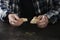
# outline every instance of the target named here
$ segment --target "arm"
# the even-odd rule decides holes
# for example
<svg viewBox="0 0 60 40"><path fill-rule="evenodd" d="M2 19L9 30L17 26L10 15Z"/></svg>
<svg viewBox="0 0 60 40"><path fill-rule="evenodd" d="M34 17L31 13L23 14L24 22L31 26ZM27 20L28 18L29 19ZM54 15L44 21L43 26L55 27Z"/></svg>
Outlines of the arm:
<svg viewBox="0 0 60 40"><path fill-rule="evenodd" d="M50 11L45 14L45 16L46 14L49 19L49 23L50 22L53 24L58 21L59 18L60 20L60 1L58 0L54 0L53 2L52 0L53 6L53 7ZM52 4L51 3L51 5L52 5Z"/></svg>
<svg viewBox="0 0 60 40"><path fill-rule="evenodd" d="M4 22L5 22L5 20L7 16L10 12L9 7L8 9L9 4L8 6L9 2L10 1L6 0L8 1L0 0L0 20Z"/></svg>

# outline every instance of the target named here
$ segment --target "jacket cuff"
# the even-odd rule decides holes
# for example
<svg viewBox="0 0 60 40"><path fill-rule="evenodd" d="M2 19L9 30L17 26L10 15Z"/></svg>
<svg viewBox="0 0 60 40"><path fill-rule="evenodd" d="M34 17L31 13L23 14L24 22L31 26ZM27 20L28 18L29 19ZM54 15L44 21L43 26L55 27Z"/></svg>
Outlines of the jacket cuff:
<svg viewBox="0 0 60 40"><path fill-rule="evenodd" d="M53 24L57 22L58 18L57 15L60 13L57 11L54 10L50 11L43 15L46 15L48 17L49 21L49 23L52 23Z"/></svg>
<svg viewBox="0 0 60 40"><path fill-rule="evenodd" d="M8 22L8 15L13 13L9 12L6 12L5 16L4 16L1 18L2 22Z"/></svg>

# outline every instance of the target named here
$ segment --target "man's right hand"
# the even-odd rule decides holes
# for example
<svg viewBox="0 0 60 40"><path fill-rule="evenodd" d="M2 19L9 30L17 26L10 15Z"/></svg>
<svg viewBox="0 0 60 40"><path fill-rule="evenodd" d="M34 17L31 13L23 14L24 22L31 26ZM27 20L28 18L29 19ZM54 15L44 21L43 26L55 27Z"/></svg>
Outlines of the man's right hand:
<svg viewBox="0 0 60 40"><path fill-rule="evenodd" d="M13 26L21 26L22 23L23 25L23 20L19 18L16 14L10 14L8 15L9 23Z"/></svg>

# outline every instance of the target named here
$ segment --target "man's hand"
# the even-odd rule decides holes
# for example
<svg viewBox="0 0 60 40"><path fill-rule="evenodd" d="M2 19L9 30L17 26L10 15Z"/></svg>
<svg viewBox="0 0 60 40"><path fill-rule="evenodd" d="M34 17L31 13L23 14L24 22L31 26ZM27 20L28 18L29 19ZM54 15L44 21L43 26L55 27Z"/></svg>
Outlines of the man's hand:
<svg viewBox="0 0 60 40"><path fill-rule="evenodd" d="M28 21L27 20L26 18L20 18L15 14L10 14L8 15L9 23L13 26L18 26L22 25L24 21ZM23 19L24 19L24 20L23 21Z"/></svg>
<svg viewBox="0 0 60 40"><path fill-rule="evenodd" d="M39 15L38 18L38 20L36 24L39 26L37 27L44 28L48 25L48 17L44 15Z"/></svg>
<svg viewBox="0 0 60 40"><path fill-rule="evenodd" d="M48 17L44 15L39 15L37 18L36 16L34 17L33 18L30 22L32 24L38 24L36 25L40 28L45 28L48 24Z"/></svg>

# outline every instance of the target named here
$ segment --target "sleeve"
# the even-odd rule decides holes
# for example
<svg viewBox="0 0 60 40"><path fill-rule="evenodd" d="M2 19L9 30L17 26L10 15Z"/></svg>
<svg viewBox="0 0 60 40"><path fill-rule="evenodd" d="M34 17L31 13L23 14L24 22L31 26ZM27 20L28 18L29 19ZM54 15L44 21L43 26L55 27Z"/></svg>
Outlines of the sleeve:
<svg viewBox="0 0 60 40"><path fill-rule="evenodd" d="M53 5L51 4L52 5L52 9L50 10L45 14L43 15L45 15L49 18L49 22L53 24L57 22L58 20L59 18L60 20L60 1L58 0L54 0L56 1L52 1Z"/></svg>
<svg viewBox="0 0 60 40"><path fill-rule="evenodd" d="M4 22L7 21L5 19L10 12L9 7L8 9L9 4L9 0L0 0L0 20Z"/></svg>

